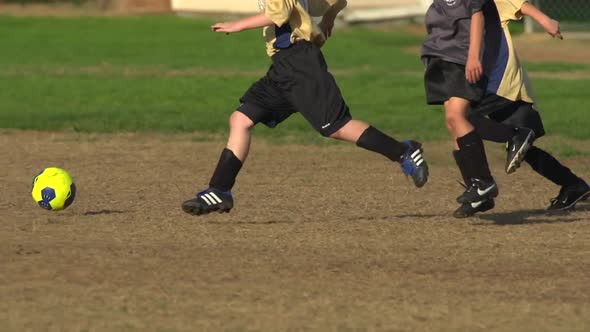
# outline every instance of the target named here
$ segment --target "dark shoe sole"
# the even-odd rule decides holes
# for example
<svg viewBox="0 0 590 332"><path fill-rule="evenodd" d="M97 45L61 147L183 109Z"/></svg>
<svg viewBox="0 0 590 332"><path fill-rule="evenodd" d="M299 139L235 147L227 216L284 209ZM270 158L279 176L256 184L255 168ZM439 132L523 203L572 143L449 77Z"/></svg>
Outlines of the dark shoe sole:
<svg viewBox="0 0 590 332"><path fill-rule="evenodd" d="M462 206L453 212L453 217L458 218L456 219L461 219L470 217L476 214L476 213L489 211L495 207L495 203L493 199L491 199L484 202L479 206L471 211L464 211L466 210ZM468 204L472 204L470 203L465 203Z"/></svg>
<svg viewBox="0 0 590 332"><path fill-rule="evenodd" d="M193 200L189 200L182 204L182 210L186 213L197 216L204 215L214 212L223 213L228 213L234 207L222 204L219 206L211 208L212 207L205 207L198 202L194 202Z"/></svg>
<svg viewBox="0 0 590 332"><path fill-rule="evenodd" d="M429 172L428 166L426 163L426 161L424 161L424 166L420 166L420 167L424 167L424 171L422 175L423 176L416 177L412 176L412 177L414 184L417 188L421 188L422 187L428 182Z"/></svg>
<svg viewBox="0 0 590 332"><path fill-rule="evenodd" d="M506 173L509 174L514 173L520 166L526 155L526 154L532 145L530 141L534 139L534 133L532 130L527 136L524 142L521 147L516 153L506 168Z"/></svg>

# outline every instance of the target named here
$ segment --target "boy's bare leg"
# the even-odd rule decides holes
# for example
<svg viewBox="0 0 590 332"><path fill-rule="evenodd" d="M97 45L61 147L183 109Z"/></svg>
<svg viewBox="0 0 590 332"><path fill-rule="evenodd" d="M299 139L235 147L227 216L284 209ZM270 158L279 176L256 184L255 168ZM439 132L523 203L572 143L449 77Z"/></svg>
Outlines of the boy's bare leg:
<svg viewBox="0 0 590 332"><path fill-rule="evenodd" d="M346 141L356 143L364 132L370 127L367 123L357 120L350 120L347 124L330 136L332 138Z"/></svg>
<svg viewBox="0 0 590 332"><path fill-rule="evenodd" d="M243 163L246 159L249 153L251 138L251 130L255 125L253 121L241 112L236 111L231 116L229 121L230 127L230 131L227 145L227 149L231 150L236 157Z"/></svg>
<svg viewBox="0 0 590 332"><path fill-rule="evenodd" d="M209 183L210 187L218 189L225 192L229 192L233 187L236 178L249 153L251 138L251 130L255 124L249 117L238 111L234 111L229 120L230 132L226 148L223 150L213 175Z"/></svg>
<svg viewBox="0 0 590 332"><path fill-rule="evenodd" d="M457 143L458 138L466 135L474 130L473 126L467 119L467 114L471 103L467 100L462 98L452 97L444 103L446 125L450 133L456 149L460 149Z"/></svg>

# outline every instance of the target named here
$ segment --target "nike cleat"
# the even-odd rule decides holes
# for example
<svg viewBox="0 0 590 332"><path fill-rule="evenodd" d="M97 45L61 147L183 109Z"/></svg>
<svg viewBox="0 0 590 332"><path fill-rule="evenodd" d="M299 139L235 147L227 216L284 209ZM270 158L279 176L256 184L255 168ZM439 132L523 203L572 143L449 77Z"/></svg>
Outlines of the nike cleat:
<svg viewBox="0 0 590 332"><path fill-rule="evenodd" d="M403 172L406 176L410 176L413 180L415 186L419 188L425 185L428 180L429 171L427 163L423 156L423 151L419 142L413 141L403 141L402 143L408 146L407 150L400 158L400 162Z"/></svg>
<svg viewBox="0 0 590 332"><path fill-rule="evenodd" d="M220 213L229 212L233 207L233 199L230 191L224 192L214 188L210 188L198 193L195 198L185 201L182 205L183 211L189 214L196 215L202 215L217 211Z"/></svg>
<svg viewBox="0 0 590 332"><path fill-rule="evenodd" d="M456 218L466 218L472 216L476 213L480 212L484 212L494 208L495 204L494 199L487 199L482 201L462 204L458 209L453 212L453 216Z"/></svg>
<svg viewBox="0 0 590 332"><path fill-rule="evenodd" d="M574 208L577 202L586 198L590 195L590 188L586 182L580 179L580 182L574 185L570 186L562 187L557 197L552 199L550 205L547 210L551 212L558 211L562 211Z"/></svg>
<svg viewBox="0 0 590 332"><path fill-rule="evenodd" d="M507 158L505 170L508 174L515 172L520 166L525 157L527 152L531 147L535 137L534 131L528 128L518 128L516 133L511 140L507 143Z"/></svg>
<svg viewBox="0 0 590 332"><path fill-rule="evenodd" d="M492 180L471 179L471 184L464 193L457 198L457 202L461 204L479 202L490 199L492 199L498 196L498 188L496 183Z"/></svg>

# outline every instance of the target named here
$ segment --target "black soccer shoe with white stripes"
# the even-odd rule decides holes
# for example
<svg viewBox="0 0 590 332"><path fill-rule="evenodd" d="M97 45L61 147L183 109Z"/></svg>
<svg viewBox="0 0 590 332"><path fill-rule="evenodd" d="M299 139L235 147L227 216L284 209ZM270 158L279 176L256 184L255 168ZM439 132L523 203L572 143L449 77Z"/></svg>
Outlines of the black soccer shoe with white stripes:
<svg viewBox="0 0 590 332"><path fill-rule="evenodd" d="M233 199L230 191L224 192L214 188L207 188L209 189L197 193L195 198L186 201L181 205L184 212L194 215L202 215L217 211L220 213L229 212L233 207Z"/></svg>
<svg viewBox="0 0 590 332"><path fill-rule="evenodd" d="M507 158L505 170L508 174L515 172L520 166L525 157L528 150L530 149L535 138L535 134L534 131L528 128L518 128L516 133L508 143L507 146Z"/></svg>
<svg viewBox="0 0 590 332"><path fill-rule="evenodd" d="M402 169L403 173L407 176L412 177L415 186L419 188L425 185L428 180L429 171L427 163L423 156L423 152L421 143L414 141L403 141L402 143L407 145L409 147L404 154L400 158L400 162Z"/></svg>
<svg viewBox="0 0 590 332"><path fill-rule="evenodd" d="M458 209L454 211L453 216L456 218L466 218L472 216L476 213L480 212L484 212L494 208L495 204L494 199L487 199L482 201L462 204Z"/></svg>
<svg viewBox="0 0 590 332"><path fill-rule="evenodd" d="M562 187L557 197L552 199L550 205L547 210L550 212L562 211L574 208L577 202L586 198L590 196L590 186L584 181L580 179L580 182L574 185Z"/></svg>
<svg viewBox="0 0 590 332"><path fill-rule="evenodd" d="M492 199L498 196L498 188L496 183L492 180L472 179L471 184L466 190L463 194L457 197L457 202L461 204L470 203L480 202L488 199Z"/></svg>

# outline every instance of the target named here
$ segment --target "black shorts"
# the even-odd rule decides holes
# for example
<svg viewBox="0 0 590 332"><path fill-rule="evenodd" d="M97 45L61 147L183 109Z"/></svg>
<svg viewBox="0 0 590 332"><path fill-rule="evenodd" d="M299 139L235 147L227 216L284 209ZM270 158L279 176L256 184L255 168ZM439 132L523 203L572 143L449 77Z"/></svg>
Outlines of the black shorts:
<svg viewBox="0 0 590 332"><path fill-rule="evenodd" d="M301 41L288 48L280 51L272 57L272 64L265 77L253 84L240 100L242 104L237 110L248 116L254 123L262 123L272 128L286 119L292 114L298 112L319 132L324 136L330 136L351 120L350 112L333 77L328 71L327 65L320 48L309 42Z"/></svg>
<svg viewBox="0 0 590 332"><path fill-rule="evenodd" d="M484 77L478 82L474 84L469 83L465 76L465 66L459 64L448 62L436 57L426 58L426 69L424 79L426 93L427 103L431 105L438 105L443 104L452 97L459 97L473 102L477 102L485 95L485 87L488 80Z"/></svg>
<svg viewBox="0 0 590 332"><path fill-rule="evenodd" d="M539 138L545 135L544 125L540 116L539 112L535 110L533 104L523 101L513 101L499 96L495 94L488 94L478 103L472 106L470 114L482 116L487 116L492 120L516 127L524 127L532 129L535 133L535 137Z"/></svg>

